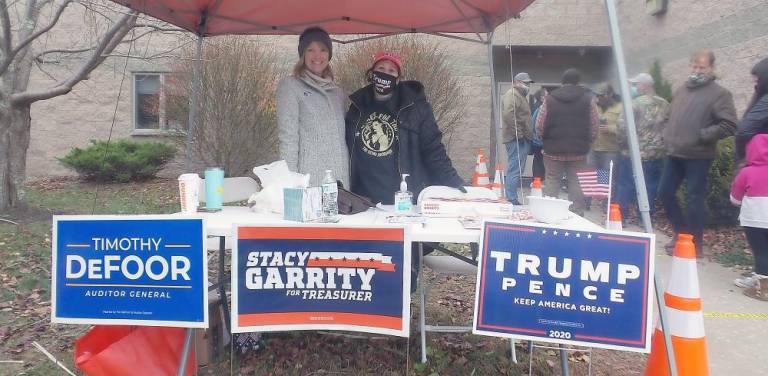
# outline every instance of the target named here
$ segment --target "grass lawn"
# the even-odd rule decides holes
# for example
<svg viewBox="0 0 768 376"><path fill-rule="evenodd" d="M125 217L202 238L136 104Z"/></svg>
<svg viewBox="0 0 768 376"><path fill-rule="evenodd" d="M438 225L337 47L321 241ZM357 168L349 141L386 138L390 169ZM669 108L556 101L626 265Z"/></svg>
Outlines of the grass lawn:
<svg viewBox="0 0 768 376"><path fill-rule="evenodd" d="M91 184L72 179L56 179L28 184L27 196L29 206L26 210L0 215L0 336L0 361L20 361L24 363L0 362L0 375L58 375L64 373L31 345L35 340L53 354L71 370L77 372L73 362L74 341L89 329L85 326L50 324L50 294L51 216L55 214L158 214L178 211L177 182L172 179L158 179L143 183L117 184ZM219 375L232 373L239 375L464 375L528 375L528 344L518 343L519 365L509 361L509 342L501 339L463 334L428 334L429 364L418 364L420 354L417 322L418 306L414 295L410 339L364 335L344 336L337 333L302 332L269 334L265 336L267 347L262 351L233 357L228 349L220 362L200 369L199 374ZM471 322L474 278L464 276L438 277L428 272L424 276L430 283L427 316L431 324L462 325ZM595 349L591 354L576 351L570 354L572 375L586 375L591 357L594 375L633 375L642 373L645 356L636 354ZM559 374L559 361L555 350L540 349L535 352L534 375ZM741 243L733 251L719 252L718 261L741 265L750 261Z"/></svg>

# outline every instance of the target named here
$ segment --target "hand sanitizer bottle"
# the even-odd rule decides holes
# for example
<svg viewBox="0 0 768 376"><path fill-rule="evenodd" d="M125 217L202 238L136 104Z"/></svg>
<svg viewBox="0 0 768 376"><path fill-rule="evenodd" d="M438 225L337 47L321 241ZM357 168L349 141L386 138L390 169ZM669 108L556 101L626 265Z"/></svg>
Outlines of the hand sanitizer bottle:
<svg viewBox="0 0 768 376"><path fill-rule="evenodd" d="M400 190L395 193L394 201L395 211L398 214L409 214L412 210L412 201L413 193L408 191L407 186L406 178L410 174L402 174L402 180L400 184Z"/></svg>

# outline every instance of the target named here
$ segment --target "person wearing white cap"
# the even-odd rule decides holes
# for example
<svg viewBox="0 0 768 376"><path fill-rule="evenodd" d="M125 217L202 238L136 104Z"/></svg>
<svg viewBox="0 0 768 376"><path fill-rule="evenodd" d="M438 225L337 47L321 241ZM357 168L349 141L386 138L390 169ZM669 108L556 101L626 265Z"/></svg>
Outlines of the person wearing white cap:
<svg viewBox="0 0 768 376"><path fill-rule="evenodd" d="M533 130L530 106L527 97L530 90L530 84L534 82L528 73L521 72L514 76L513 86L502 98L502 117L504 124L502 134L507 153L507 170L505 184L506 198L514 204L519 205L517 190L520 186L521 171L531 148L531 141L533 137Z"/></svg>
<svg viewBox="0 0 768 376"><path fill-rule="evenodd" d="M664 99L656 95L653 77L646 73L641 73L630 80L633 108L636 124L640 152L650 211L654 213L654 204L663 166L663 159L665 155L665 147L662 136L666 119L669 113L669 103ZM629 207L636 197L636 191L631 164L629 157L627 133L625 118L623 113L618 122L618 140L621 151L618 168L616 200L626 217L629 212Z"/></svg>

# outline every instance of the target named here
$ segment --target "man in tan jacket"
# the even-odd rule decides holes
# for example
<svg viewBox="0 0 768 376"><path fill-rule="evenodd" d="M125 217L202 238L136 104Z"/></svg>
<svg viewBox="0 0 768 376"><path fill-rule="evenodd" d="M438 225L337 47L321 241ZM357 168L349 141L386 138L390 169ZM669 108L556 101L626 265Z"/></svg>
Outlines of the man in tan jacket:
<svg viewBox="0 0 768 376"><path fill-rule="evenodd" d="M533 133L530 107L527 98L530 88L530 84L534 82L527 73L521 72L514 77L513 86L502 98L502 114L504 125L502 135L508 158L505 186L506 196L513 204L520 205L517 192L520 185L521 171L525 165L531 146L531 141Z"/></svg>

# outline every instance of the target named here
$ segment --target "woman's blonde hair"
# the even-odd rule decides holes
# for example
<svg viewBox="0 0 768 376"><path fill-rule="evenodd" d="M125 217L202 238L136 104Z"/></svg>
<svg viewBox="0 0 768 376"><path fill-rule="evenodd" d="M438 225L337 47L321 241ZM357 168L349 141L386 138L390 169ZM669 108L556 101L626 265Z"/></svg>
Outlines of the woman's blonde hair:
<svg viewBox="0 0 768 376"><path fill-rule="evenodd" d="M293 76L297 78L301 76L307 68L304 63L304 59L303 54L296 63L293 68ZM322 73L322 78L327 78L334 79L333 71L329 61L329 65L326 68Z"/></svg>

